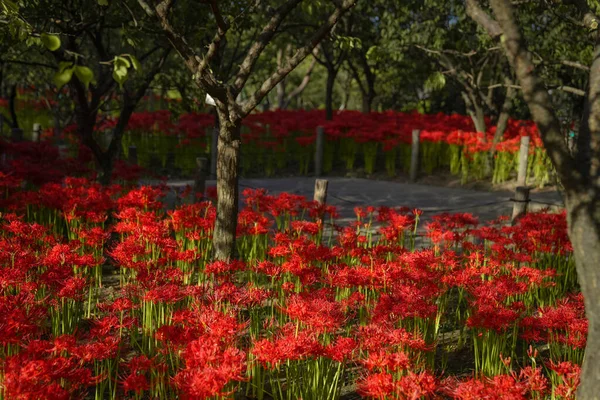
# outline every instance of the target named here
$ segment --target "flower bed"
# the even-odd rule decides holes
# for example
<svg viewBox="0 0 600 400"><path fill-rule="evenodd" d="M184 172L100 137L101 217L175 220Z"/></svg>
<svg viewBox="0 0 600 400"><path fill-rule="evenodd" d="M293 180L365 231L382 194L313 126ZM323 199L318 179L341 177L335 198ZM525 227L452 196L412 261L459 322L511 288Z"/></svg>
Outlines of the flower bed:
<svg viewBox="0 0 600 400"><path fill-rule="evenodd" d="M563 214L537 213L525 217L513 228L501 220L481 225L471 214L435 215L422 227L422 211L399 208L355 208L356 222L346 226L335 225L336 210L287 193L273 197L261 190L244 191L245 207L239 214L238 237L239 260L227 263L210 261L212 227L217 213L210 197L166 212L161 201L165 188L102 187L82 178L68 178L61 184L46 184L37 190L26 190L18 179L2 174L0 183L3 187L0 284L0 399L218 398L336 399L343 388L354 385L364 398L387 399L449 398L462 399L501 398L574 398L587 330Z"/></svg>
<svg viewBox="0 0 600 400"><path fill-rule="evenodd" d="M502 141L493 146L494 127L484 134L473 132L471 118L460 115L427 114L390 112L364 114L353 111L338 112L333 121L326 121L324 111L300 111L275 111L252 114L245 119L242 129L241 165L242 173L269 176L282 171L300 175L311 174L314 158L317 125L325 128L323 172L352 171L361 168L368 174L382 172L393 178L399 171L408 172L411 155L412 129L421 130L420 169L429 175L437 171L445 171L461 177L463 182L474 179L491 179L493 183L503 183L517 172L520 136L531 136L528 176L541 187L550 181L552 166L543 148L537 129L531 121L510 120ZM162 111L134 113L123 140L123 154L127 158L129 146L137 146L139 164L146 169L168 168L175 169L188 176L194 172L196 156L210 156L214 115L200 113L184 114L174 121L169 111ZM106 137L116 122L108 118L97 128L99 137ZM70 126L65 131L74 144L79 142L73 134L75 127ZM495 149L493 158L488 162L492 145ZM172 153L172 163L168 158Z"/></svg>

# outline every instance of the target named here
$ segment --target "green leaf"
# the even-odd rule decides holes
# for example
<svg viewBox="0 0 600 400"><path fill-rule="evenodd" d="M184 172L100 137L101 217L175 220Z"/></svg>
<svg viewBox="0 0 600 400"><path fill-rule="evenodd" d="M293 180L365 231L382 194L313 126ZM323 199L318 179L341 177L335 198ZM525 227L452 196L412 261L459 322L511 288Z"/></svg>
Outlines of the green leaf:
<svg viewBox="0 0 600 400"><path fill-rule="evenodd" d="M134 70L138 71L141 70L141 64L138 59L134 56L132 55L128 55L131 60L131 63L134 69Z"/></svg>
<svg viewBox="0 0 600 400"><path fill-rule="evenodd" d="M99 5L102 6L109 6L108 0L97 0Z"/></svg>
<svg viewBox="0 0 600 400"><path fill-rule="evenodd" d="M58 88L59 89L61 88L71 80L73 73L73 68L65 68L65 69L57 71L54 76L53 80L55 84Z"/></svg>
<svg viewBox="0 0 600 400"><path fill-rule="evenodd" d="M121 89L123 87L123 83L127 80L127 74L128 72L126 67L122 64L121 63L118 67L116 63L115 62L115 67L112 76L119 85Z"/></svg>
<svg viewBox="0 0 600 400"><path fill-rule="evenodd" d="M52 35L43 33L41 36L41 40L44 45L51 51L55 51L59 49L61 45L61 42L59 37L55 35Z"/></svg>
<svg viewBox="0 0 600 400"><path fill-rule="evenodd" d="M114 63L115 69L120 67L123 66L127 69L131 67L131 63L126 58L119 56L115 56L114 61Z"/></svg>
<svg viewBox="0 0 600 400"><path fill-rule="evenodd" d="M94 81L94 76L93 71L89 68L85 66L76 66L74 70L74 72L78 79L83 83L86 88L87 90L88 88L90 83Z"/></svg>
<svg viewBox="0 0 600 400"><path fill-rule="evenodd" d="M64 70L73 66L73 62L67 61L61 61L63 62L59 62L58 70L59 72L63 72Z"/></svg>

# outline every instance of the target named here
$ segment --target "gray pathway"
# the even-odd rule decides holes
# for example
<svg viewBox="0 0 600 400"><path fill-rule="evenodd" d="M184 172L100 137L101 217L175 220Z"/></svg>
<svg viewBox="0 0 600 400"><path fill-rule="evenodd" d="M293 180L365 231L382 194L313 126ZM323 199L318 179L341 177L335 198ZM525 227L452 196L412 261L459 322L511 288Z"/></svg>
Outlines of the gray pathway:
<svg viewBox="0 0 600 400"><path fill-rule="evenodd" d="M403 206L422 209L425 217L445 212L468 212L480 217L481 222L494 219L501 215L510 215L512 209L511 192L490 192L416 184L403 183L353 178L340 178L332 177L327 178L329 182L327 203L337 206L342 220L354 219L354 206L387 206L394 207ZM287 192L312 198L315 178L300 177L298 178L244 179L240 180L240 189L249 188L266 188L270 194L277 194L281 192ZM559 206L563 203L558 192L531 193L530 210L537 210L546 207L550 204ZM168 184L174 188L188 185L193 185L193 181L173 181ZM215 181L207 181L207 187L215 185ZM552 207L555 211L559 207Z"/></svg>

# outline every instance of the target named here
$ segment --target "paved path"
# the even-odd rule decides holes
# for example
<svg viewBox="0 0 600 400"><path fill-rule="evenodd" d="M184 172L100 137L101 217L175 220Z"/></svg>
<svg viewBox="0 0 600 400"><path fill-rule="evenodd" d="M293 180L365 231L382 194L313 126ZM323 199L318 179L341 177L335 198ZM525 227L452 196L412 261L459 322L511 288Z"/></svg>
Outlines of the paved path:
<svg viewBox="0 0 600 400"><path fill-rule="evenodd" d="M425 217L445 212L468 212L480 217L482 221L492 220L501 215L510 215L512 209L511 192L490 192L425 185L372 180L355 178L340 178L332 177L327 178L329 182L327 203L338 206L342 221L354 218L353 207L358 206L387 206L394 207L403 206L422 209ZM266 188L270 194L285 192L297 194L312 198L314 187L314 178L300 177L298 178L249 179L240 179L240 188ZM546 207L550 204L559 206L563 203L558 192L531 193L530 210L537 210ZM173 187L179 187L187 185L193 185L193 181L173 181L168 184ZM216 185L214 181L207 181L207 187Z"/></svg>

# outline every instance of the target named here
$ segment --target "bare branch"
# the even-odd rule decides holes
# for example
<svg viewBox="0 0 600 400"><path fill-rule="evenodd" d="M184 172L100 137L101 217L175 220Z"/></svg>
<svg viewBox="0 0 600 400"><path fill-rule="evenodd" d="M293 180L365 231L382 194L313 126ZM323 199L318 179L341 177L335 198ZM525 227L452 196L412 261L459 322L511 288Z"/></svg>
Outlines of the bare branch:
<svg viewBox="0 0 600 400"><path fill-rule="evenodd" d="M16 64L30 66L34 66L47 68L52 69L56 69L56 66L49 64L38 62L32 62L16 60L4 59L6 60L2 60L1 59L2 63Z"/></svg>
<svg viewBox="0 0 600 400"><path fill-rule="evenodd" d="M310 81L312 73L317 63L315 58L313 57L310 65L300 84L291 92L289 94L286 98L284 104L284 108L287 108L293 98L301 94L304 90Z"/></svg>
<svg viewBox="0 0 600 400"><path fill-rule="evenodd" d="M570 61L566 60L562 60L561 63L562 64L566 66L569 66L574 68L579 69L590 72L590 67L584 65L578 62Z"/></svg>
<svg viewBox="0 0 600 400"><path fill-rule="evenodd" d="M295 54L287 60L286 64L276 70L261 86L258 90L243 103L241 109L242 117L246 115L253 110L269 91L274 87L290 72L307 57L320 42L325 37L340 18L345 13L355 5L357 0L344 0L329 17L325 23L321 26L311 38L308 44L296 50Z"/></svg>
<svg viewBox="0 0 600 400"><path fill-rule="evenodd" d="M569 86L561 85L555 87L551 88L554 89L573 94L583 97L586 96L586 92L583 90Z"/></svg>
<svg viewBox="0 0 600 400"><path fill-rule="evenodd" d="M283 20L302 0L289 0L278 8L249 50L244 60L240 66L240 69L233 83L233 88L235 93L239 93L244 86L255 64L262 53L275 34L279 26Z"/></svg>
<svg viewBox="0 0 600 400"><path fill-rule="evenodd" d="M219 28L204 58L201 58L187 42L184 36L175 30L169 21L168 16L170 8L175 0L163 0L156 5L154 9L144 0L138 0L138 2L148 15L153 17L157 17L168 39L174 48L180 55L183 59L186 66L192 73L195 80L202 88L214 98L224 100L226 96L226 92L221 84L217 82L212 73L206 70L210 60L216 52L219 42L223 36Z"/></svg>

